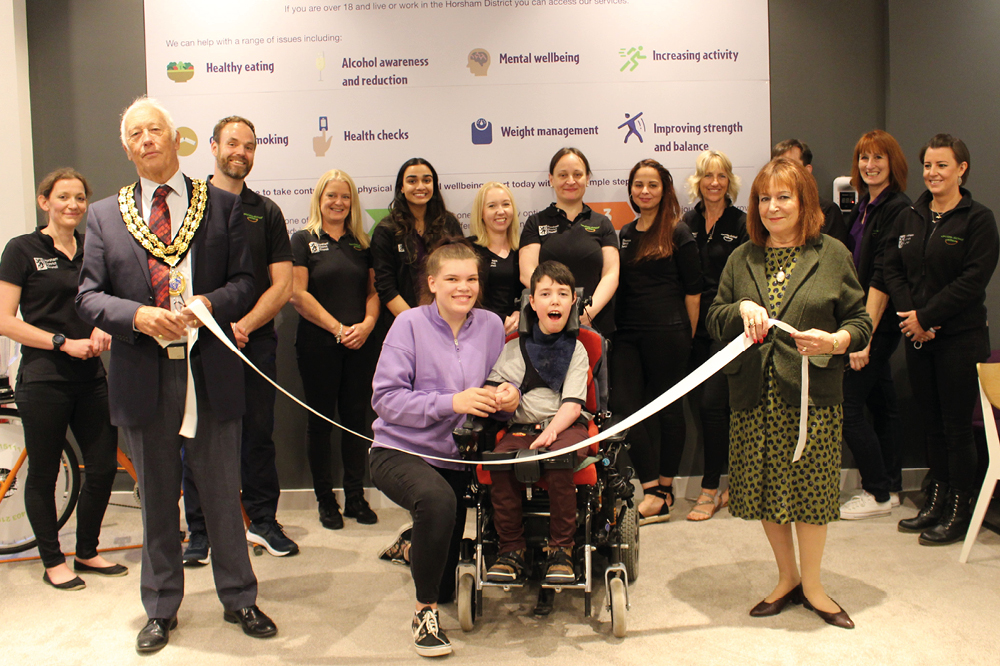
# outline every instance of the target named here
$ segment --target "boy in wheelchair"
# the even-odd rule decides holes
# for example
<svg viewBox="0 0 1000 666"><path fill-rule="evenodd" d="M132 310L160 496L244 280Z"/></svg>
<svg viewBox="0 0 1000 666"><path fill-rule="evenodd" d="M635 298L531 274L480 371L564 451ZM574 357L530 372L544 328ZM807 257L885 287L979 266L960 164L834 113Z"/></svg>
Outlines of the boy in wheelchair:
<svg viewBox="0 0 1000 666"><path fill-rule="evenodd" d="M520 388L521 401L509 424L507 432L496 445L495 452L514 452L524 449L559 450L581 442L588 437L587 422L593 416L582 410L587 396L589 361L586 349L566 327L576 300L575 280L569 269L559 262L545 261L537 267L530 279L530 305L535 315L531 332L507 343L487 380L488 386L509 382ZM491 498L494 510L494 523L499 539L499 557L487 573L486 580L492 583L514 583L524 576L526 544L522 514L522 485L515 477L514 471L492 471ZM567 585L575 582L572 554L576 524L576 494L572 467L564 469L547 469L542 477L547 481L550 504L550 535L544 582L550 585Z"/></svg>

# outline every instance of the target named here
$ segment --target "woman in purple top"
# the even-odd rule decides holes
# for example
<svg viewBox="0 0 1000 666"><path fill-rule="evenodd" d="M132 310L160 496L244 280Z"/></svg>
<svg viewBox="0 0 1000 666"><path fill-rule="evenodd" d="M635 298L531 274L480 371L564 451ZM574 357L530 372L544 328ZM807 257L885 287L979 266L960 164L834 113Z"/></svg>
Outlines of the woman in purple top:
<svg viewBox="0 0 1000 666"><path fill-rule="evenodd" d="M479 265L476 253L465 240L447 241L429 256L426 266L428 287L434 302L399 313L386 337L374 377L372 404L378 416L373 426L375 442L369 454L372 482L390 499L409 511L414 522L379 557L410 565L416 589L416 611L412 624L415 649L422 657L449 654L452 647L438 625L437 604L452 598L459 543L464 530L465 508L460 499L470 479L465 465L421 457L460 458L451 433L468 415L487 416L498 411L513 412L519 401L519 391L508 383L495 388L482 386L505 345L503 322L493 312L474 308L479 295Z"/></svg>

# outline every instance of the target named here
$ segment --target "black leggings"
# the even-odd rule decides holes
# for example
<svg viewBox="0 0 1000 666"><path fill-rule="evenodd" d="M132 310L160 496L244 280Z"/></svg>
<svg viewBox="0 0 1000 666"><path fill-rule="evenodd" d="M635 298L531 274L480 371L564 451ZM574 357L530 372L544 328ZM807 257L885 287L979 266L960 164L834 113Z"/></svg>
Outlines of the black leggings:
<svg viewBox="0 0 1000 666"><path fill-rule="evenodd" d="M417 456L394 450L374 446L369 454L372 482L393 502L410 512L413 522L410 553L410 567L416 590L416 600L422 604L447 603L454 597L455 573L459 557L459 548L465 525L466 507L462 498L470 479L468 471L433 467Z"/></svg>
<svg viewBox="0 0 1000 666"><path fill-rule="evenodd" d="M949 485L954 489L971 493L976 491L977 454L972 427L972 416L978 396L978 381L976 363L986 361L990 353L988 329L982 328L947 336L940 335L935 339L924 343L921 349L915 349L911 341L905 343L908 372L913 394L923 419L930 475L936 481Z"/></svg>
<svg viewBox="0 0 1000 666"><path fill-rule="evenodd" d="M705 489L719 489L721 474L728 468L730 414L728 380L724 373L718 372L689 393L689 404L696 410L701 422L703 434L704 469L701 487ZM706 337L695 337L693 341L688 371L694 370L726 345Z"/></svg>
<svg viewBox="0 0 1000 666"><path fill-rule="evenodd" d="M611 411L620 416L629 416L685 377L691 345L690 328L648 331L620 330L615 333L611 362ZM686 436L686 428L682 401L677 401L630 429L629 438L632 444L630 455L639 479L643 484L657 480L658 476L671 477L677 476Z"/></svg>
<svg viewBox="0 0 1000 666"><path fill-rule="evenodd" d="M300 328L296 345L297 359L306 401L312 408L332 419L339 414L339 423L363 435L370 426L366 419L367 409L372 397L372 382L378 352L370 337L360 350L352 350L340 344L329 344ZM316 498L320 500L333 496L332 450L330 441L333 425L310 413L307 420L308 457ZM359 495L363 493L363 481L369 442L347 432L341 432L341 458L343 465L343 487L346 495ZM321 332L333 343L334 337Z"/></svg>
<svg viewBox="0 0 1000 666"><path fill-rule="evenodd" d="M76 555L78 559L96 558L100 531L116 472L117 431L110 423L107 387L105 378L84 382L17 382L16 401L23 426L29 465L25 489L25 506L27 515L35 535L43 565L48 569L66 562L60 546L56 524L55 487L59 469L59 460L66 437L67 427L71 429L82 453L85 474L76 511L77 529Z"/></svg>

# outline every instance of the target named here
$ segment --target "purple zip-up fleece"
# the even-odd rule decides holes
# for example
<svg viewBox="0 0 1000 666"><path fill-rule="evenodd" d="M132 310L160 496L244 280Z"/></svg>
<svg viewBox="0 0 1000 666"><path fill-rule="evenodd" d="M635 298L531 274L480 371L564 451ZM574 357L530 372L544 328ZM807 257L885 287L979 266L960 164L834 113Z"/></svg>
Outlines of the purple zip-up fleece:
<svg viewBox="0 0 1000 666"><path fill-rule="evenodd" d="M450 325L440 316L436 303L408 310L397 317L385 339L374 377L372 405L378 417L373 424L375 446L388 445L413 453L451 458L460 457L451 432L465 421L466 415L454 413L452 399L455 394L469 388L482 386L503 349L505 339L503 323L495 313L473 308L455 340ZM426 460L431 466L463 470L462 464Z"/></svg>

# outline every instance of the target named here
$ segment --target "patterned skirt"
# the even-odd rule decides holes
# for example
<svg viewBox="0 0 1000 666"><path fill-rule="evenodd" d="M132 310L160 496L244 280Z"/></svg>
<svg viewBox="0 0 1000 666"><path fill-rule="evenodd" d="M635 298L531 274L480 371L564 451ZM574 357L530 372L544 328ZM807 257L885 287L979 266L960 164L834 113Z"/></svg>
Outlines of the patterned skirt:
<svg viewBox="0 0 1000 666"><path fill-rule="evenodd" d="M798 438L800 409L790 405L781 398L772 362L766 368L766 385L764 398L755 408L732 411L730 434L730 511L732 515L748 520L762 520L782 524L794 522L822 525L839 519L839 498L843 412L841 405L808 408L808 438L802 457L794 464L792 459Z"/></svg>

